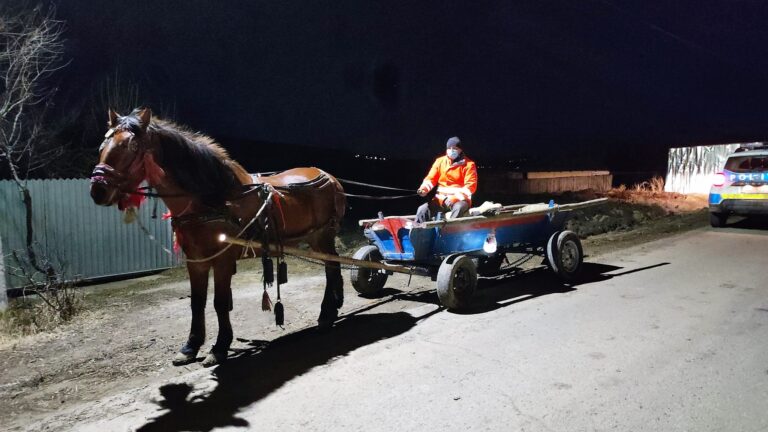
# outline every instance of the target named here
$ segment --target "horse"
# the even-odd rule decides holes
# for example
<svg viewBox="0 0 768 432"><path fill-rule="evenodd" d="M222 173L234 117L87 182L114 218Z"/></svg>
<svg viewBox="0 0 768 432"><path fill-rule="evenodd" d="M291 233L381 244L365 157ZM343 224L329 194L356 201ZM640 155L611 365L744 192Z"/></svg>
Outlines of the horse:
<svg viewBox="0 0 768 432"><path fill-rule="evenodd" d="M214 287L214 306L218 320L218 336L202 364L207 367L226 361L233 336L229 315L232 308L231 278L236 271L236 261L246 256L256 256L260 252L219 241L219 234L235 236L244 232L244 226L256 221L257 212L266 208L270 218L259 216L255 231L263 234L269 229L277 237L279 244L294 245L304 242L313 250L336 256L335 240L346 205L344 190L336 178L316 168L294 168L275 175L254 178L220 146L211 138L165 120L153 117L150 108L137 108L124 117L109 109L108 130L99 149L99 160L91 175L90 196L95 204L103 206L117 205L120 211L139 206L142 196L137 191L144 180L169 209L177 242L185 254L191 292L191 326L187 340L173 360L174 366L194 362L205 339L205 317L209 272L213 269ZM326 285L318 321L319 328L326 329L332 326L343 303L343 281L339 263L325 261ZM275 222L269 228L264 225L267 220ZM254 189L272 193L253 193ZM255 235L253 227L247 232Z"/></svg>

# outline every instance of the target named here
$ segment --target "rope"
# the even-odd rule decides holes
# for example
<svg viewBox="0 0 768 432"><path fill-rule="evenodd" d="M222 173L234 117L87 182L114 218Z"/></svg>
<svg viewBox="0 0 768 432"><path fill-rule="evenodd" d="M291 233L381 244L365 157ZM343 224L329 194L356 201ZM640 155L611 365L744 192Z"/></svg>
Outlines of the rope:
<svg viewBox="0 0 768 432"><path fill-rule="evenodd" d="M389 190L413 192L407 195L389 196L377 196L357 194L353 194L345 192L343 193L346 197L373 200L387 200L404 199L419 196L410 189L396 188L370 184L337 178L340 182L380 189ZM293 183L283 186L276 186L272 185L275 189L289 192L293 189L316 186L319 184L324 184L330 180L326 172L317 177L308 181L299 183ZM255 183L243 185L246 188L260 186L268 183Z"/></svg>
<svg viewBox="0 0 768 432"><path fill-rule="evenodd" d="M409 189L397 188L354 181L346 179L336 178L340 182L354 185L367 187L375 189L390 190L397 191L412 192L408 195L390 196L377 196L354 194L344 192L345 196L353 198L376 200L388 200L403 199L418 196L418 194L413 192L413 190Z"/></svg>
<svg viewBox="0 0 768 432"><path fill-rule="evenodd" d="M375 196L365 195L351 194L345 192L344 195L348 197L355 198L363 199L378 200L390 200L410 198L414 197L419 195L417 193L413 193L408 195L390 196Z"/></svg>
<svg viewBox="0 0 768 432"><path fill-rule="evenodd" d="M345 179L337 178L340 182L345 183L361 186L370 187L370 188L388 190L408 192L412 192L412 189L407 189L391 187L371 184L354 181Z"/></svg>
<svg viewBox="0 0 768 432"><path fill-rule="evenodd" d="M309 258L298 255L291 254L285 253L286 256L290 256L299 260L312 264L323 266L325 266L325 262L321 260ZM352 270L360 267L356 265L339 263L341 269L346 270Z"/></svg>
<svg viewBox="0 0 768 432"><path fill-rule="evenodd" d="M261 215L266 208L273 195L271 191L259 210L253 218L248 223L237 235L238 238L243 235L246 231ZM199 259L194 259L186 258L181 260L182 263L186 262L197 263L207 262L216 258L228 250L234 244L230 243L218 252L208 257ZM174 252L170 250L157 240L141 222L137 214L136 220L141 230L153 241L160 245L163 250L168 254L174 256Z"/></svg>
<svg viewBox="0 0 768 432"><path fill-rule="evenodd" d="M139 227L149 239L156 243L169 255L174 256L174 252L169 249L156 238L142 223L139 215L137 211L136 217L136 221Z"/></svg>
<svg viewBox="0 0 768 432"><path fill-rule="evenodd" d="M412 192L412 189L407 189L385 186L366 183L335 177L339 182L344 183L355 185L368 187L376 189L388 190L397 191L408 192ZM254 173L257 177L274 175L281 171L269 171L271 172L258 173ZM246 186L253 186L251 185L243 185Z"/></svg>
<svg viewBox="0 0 768 432"><path fill-rule="evenodd" d="M260 217L262 213L266 208L268 204L272 198L273 194L271 191L264 201L263 205L256 214L248 223L237 235L238 238L243 235L250 226ZM221 250L215 254L209 257L200 259L191 259L187 258L185 262L198 263L205 262L216 258L228 250L234 243L230 243Z"/></svg>

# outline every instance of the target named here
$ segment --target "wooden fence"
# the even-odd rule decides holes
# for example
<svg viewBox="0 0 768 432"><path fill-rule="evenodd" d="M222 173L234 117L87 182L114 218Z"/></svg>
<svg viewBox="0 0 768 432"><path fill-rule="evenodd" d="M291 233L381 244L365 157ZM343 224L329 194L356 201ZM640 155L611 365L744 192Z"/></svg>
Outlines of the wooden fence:
<svg viewBox="0 0 768 432"><path fill-rule="evenodd" d="M518 195L552 193L558 193L590 189L602 192L609 190L612 186L613 176L607 171L566 171L562 172L531 172L527 173L515 172L482 172L480 176L480 189L484 194L495 195Z"/></svg>

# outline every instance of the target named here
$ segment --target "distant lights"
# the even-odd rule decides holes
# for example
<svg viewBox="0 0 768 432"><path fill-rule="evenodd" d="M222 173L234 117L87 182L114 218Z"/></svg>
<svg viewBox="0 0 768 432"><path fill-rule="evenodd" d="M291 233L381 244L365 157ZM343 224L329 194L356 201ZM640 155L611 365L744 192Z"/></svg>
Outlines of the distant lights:
<svg viewBox="0 0 768 432"><path fill-rule="evenodd" d="M386 161L387 159L386 157L373 155L365 155L357 154L353 157L358 158L362 158L368 160L377 160Z"/></svg>

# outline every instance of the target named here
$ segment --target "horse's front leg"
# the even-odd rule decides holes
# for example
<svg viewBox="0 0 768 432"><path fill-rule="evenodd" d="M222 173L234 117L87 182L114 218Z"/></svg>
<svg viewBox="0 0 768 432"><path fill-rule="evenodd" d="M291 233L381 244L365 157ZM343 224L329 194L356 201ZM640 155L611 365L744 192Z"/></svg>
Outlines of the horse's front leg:
<svg viewBox="0 0 768 432"><path fill-rule="evenodd" d="M207 298L208 281L209 267L195 263L188 263L187 268L190 282L191 292L191 306L192 316L190 332L187 342L183 345L180 351L173 360L173 365L181 365L190 363L196 360L197 354L205 339L205 310Z"/></svg>
<svg viewBox="0 0 768 432"><path fill-rule="evenodd" d="M233 340L233 332L229 314L233 307L232 299L231 280L234 273L235 265L234 258L228 259L225 255L214 267L214 306L217 316L219 325L217 338L209 353L203 362L203 366L208 367L221 363L226 360L229 349Z"/></svg>

